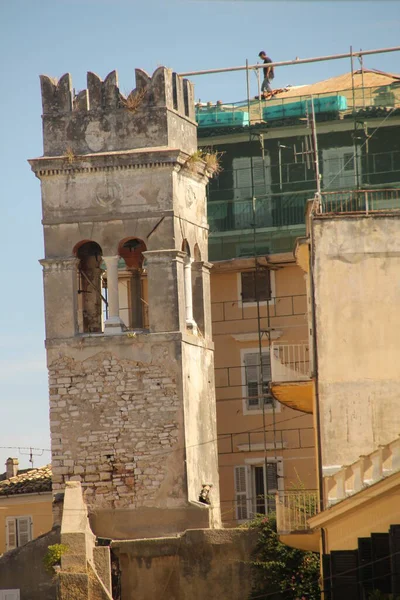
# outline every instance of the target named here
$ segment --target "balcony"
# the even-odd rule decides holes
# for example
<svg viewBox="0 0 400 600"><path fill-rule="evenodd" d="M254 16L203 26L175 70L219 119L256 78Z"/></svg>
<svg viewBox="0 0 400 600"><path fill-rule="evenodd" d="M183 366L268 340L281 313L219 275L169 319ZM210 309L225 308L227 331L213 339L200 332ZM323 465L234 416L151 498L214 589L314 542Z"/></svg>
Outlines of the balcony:
<svg viewBox="0 0 400 600"><path fill-rule="evenodd" d="M319 532L311 530L308 524L308 519L316 515L318 511L318 496L316 490L294 490L292 491L278 492L276 495L276 509L277 531L281 541L289 546L303 550L311 551L315 552L319 550Z"/></svg>
<svg viewBox="0 0 400 600"><path fill-rule="evenodd" d="M313 407L315 391L315 383L311 375L312 369L309 345L305 342L294 344L272 343L271 348L271 382L270 389L274 398L283 404L293 409L301 411L309 414L313 413Z"/></svg>
<svg viewBox="0 0 400 600"><path fill-rule="evenodd" d="M394 188L392 189L367 189L343 191L335 191L322 193L320 206L317 214L333 216L333 215L361 213L366 215L378 213L392 212L400 212L400 189Z"/></svg>
<svg viewBox="0 0 400 600"><path fill-rule="evenodd" d="M350 465L344 466L339 469L333 474L324 476L324 486L325 492L326 508L334 505L354 495L372 485L377 483L390 476L400 471L400 437L385 446L379 446L378 449L368 455L362 456L356 461Z"/></svg>

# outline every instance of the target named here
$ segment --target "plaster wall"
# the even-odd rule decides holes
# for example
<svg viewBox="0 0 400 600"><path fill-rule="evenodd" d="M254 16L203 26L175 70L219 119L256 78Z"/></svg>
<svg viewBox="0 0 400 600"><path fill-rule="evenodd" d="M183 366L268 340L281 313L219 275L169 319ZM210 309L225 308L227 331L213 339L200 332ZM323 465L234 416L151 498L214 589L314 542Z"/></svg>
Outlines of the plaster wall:
<svg viewBox="0 0 400 600"><path fill-rule="evenodd" d="M399 399L400 385L398 332L400 327L400 314L398 310L400 299L400 220L396 217L359 217L314 220L314 274L316 327L318 358L318 388L321 416L321 438L323 467L353 463L360 455L368 454L380 445L387 444L398 435L400 424Z"/></svg>
<svg viewBox="0 0 400 600"><path fill-rule="evenodd" d="M185 342L182 346L183 372L183 386L185 433L188 497L189 501L198 501L203 485L211 484L210 501L217 509L215 513L216 525L220 525L220 509L217 444L217 433L215 407L215 395L213 350Z"/></svg>
<svg viewBox="0 0 400 600"><path fill-rule="evenodd" d="M219 263L211 270L211 281L213 332L217 407L218 444L222 517L225 526L234 526L236 522L234 472L235 466L250 464L263 464L264 454L263 416L261 411L244 412L241 350L252 349L258 350L257 306L241 306L240 287L238 281L241 271L247 271L254 266L254 260L241 259L230 262L230 266ZM273 459L277 453L283 459L282 490L290 490L302 483L306 489L316 489L315 444L312 416L279 404L274 416L270 409L265 412L266 441L268 445L267 458ZM277 336L276 342L298 343L308 339L306 289L303 270L292 263L281 265L274 272L276 301L270 304L271 325ZM266 307L261 305L262 327L266 326ZM277 433L278 449L274 451L274 422ZM268 350L268 339L263 335L263 347ZM249 434L252 451L249 451ZM283 440L284 448L280 445Z"/></svg>
<svg viewBox="0 0 400 600"><path fill-rule="evenodd" d="M370 537L371 533L387 533L391 525L399 523L399 487L396 488L374 498L363 506L351 507L343 514L324 525L326 545L326 552L328 553L334 550L350 550L358 548L358 537Z"/></svg>
<svg viewBox="0 0 400 600"><path fill-rule="evenodd" d="M164 597L170 600L183 600L187 598L201 600L209 596L232 600L241 600L248 597L251 590L251 554L257 542L257 534L256 530L235 529L233 530L190 530L180 537L145 540L113 542L112 549L118 555L122 574L121 578L122 600L151 600Z"/></svg>
<svg viewBox="0 0 400 600"><path fill-rule="evenodd" d="M0 554L6 553L6 521L7 517L16 517L29 516L32 520L32 537L35 538L42 535L51 530L53 524L52 507L52 494L51 492L39 494L21 494L20 496L0 497Z"/></svg>
<svg viewBox="0 0 400 600"><path fill-rule="evenodd" d="M60 528L54 528L54 529L19 548L6 553L0 559L0 589L20 589L20 600L55 600L57 596L56 593L56 581L53 575L46 571L43 563L43 559L48 549L49 545L60 543Z"/></svg>

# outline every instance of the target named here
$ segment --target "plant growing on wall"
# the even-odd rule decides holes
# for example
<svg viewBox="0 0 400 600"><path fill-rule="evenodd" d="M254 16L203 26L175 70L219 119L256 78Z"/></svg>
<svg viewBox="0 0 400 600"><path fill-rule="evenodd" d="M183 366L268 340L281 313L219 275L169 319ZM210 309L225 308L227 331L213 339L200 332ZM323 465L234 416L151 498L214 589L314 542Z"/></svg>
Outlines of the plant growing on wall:
<svg viewBox="0 0 400 600"><path fill-rule="evenodd" d="M319 586L320 568L319 554L311 552L306 552L289 547L280 542L276 530L275 516L257 516L248 526L259 530L258 544L252 558L253 576L252 592L249 600L254 599L263 600L263 593L268 600L320 600L321 594Z"/></svg>
<svg viewBox="0 0 400 600"><path fill-rule="evenodd" d="M46 570L51 573L54 573L56 569L54 568L61 565L61 556L68 550L68 546L63 544L55 544L49 546L47 552L43 558L43 562Z"/></svg>
<svg viewBox="0 0 400 600"><path fill-rule="evenodd" d="M213 177L218 175L222 170L221 159L223 152L215 151L211 149L200 149L195 152L188 158L186 162L186 166L189 171L196 171L198 163L205 162L205 168L209 177Z"/></svg>

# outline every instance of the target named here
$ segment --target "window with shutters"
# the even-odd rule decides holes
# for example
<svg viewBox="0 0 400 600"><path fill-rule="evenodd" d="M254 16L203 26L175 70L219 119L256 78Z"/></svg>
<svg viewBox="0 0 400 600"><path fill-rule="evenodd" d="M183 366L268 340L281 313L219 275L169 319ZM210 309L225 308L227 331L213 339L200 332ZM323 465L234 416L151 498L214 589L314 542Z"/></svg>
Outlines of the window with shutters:
<svg viewBox="0 0 400 600"><path fill-rule="evenodd" d="M7 551L23 545L32 540L32 518L29 516L24 516L20 517L6 517L6 543Z"/></svg>
<svg viewBox="0 0 400 600"><path fill-rule="evenodd" d="M247 304L252 303L261 302L271 300L272 296L271 275L271 271L266 268L261 268L256 271L248 271L240 273L240 283L241 289L240 294L242 302Z"/></svg>
<svg viewBox="0 0 400 600"><path fill-rule="evenodd" d="M283 479L282 474L282 462L280 459L276 460L268 460L266 465L261 459L258 464L248 464L236 466L234 471L235 479L235 496L236 518L239 521L244 521L252 519L257 514L267 514L276 510L276 501L275 496L277 492L283 489L282 483Z"/></svg>
<svg viewBox="0 0 400 600"><path fill-rule="evenodd" d="M342 147L323 149L322 153L323 163L323 186L325 190L355 189L357 186L357 172L361 183L361 152L359 149L356 164L355 148L351 145L346 147Z"/></svg>
<svg viewBox="0 0 400 600"><path fill-rule="evenodd" d="M269 391L269 386L271 379L271 367L269 350L263 350L261 356L257 349L242 350L242 378L243 384L244 410L245 414L256 410L261 411L264 403L264 409L273 409L273 398Z"/></svg>
<svg viewBox="0 0 400 600"><path fill-rule="evenodd" d="M255 157L242 157L233 159L232 165L233 171L233 201L234 223L235 229L247 229L255 226L260 227L267 227L272 225L271 178L270 160L268 154L264 158L259 156ZM252 200L255 196L255 214L254 214Z"/></svg>

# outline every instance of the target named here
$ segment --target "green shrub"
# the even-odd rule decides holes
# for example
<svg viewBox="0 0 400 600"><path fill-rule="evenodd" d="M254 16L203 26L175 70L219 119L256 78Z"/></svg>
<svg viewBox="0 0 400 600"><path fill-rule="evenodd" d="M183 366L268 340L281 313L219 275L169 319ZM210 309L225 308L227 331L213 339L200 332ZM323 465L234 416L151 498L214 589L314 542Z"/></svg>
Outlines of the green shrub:
<svg viewBox="0 0 400 600"><path fill-rule="evenodd" d="M61 564L61 556L68 550L68 546L63 544L55 544L49 546L47 552L43 558L43 562L46 570L51 573L54 573L54 566Z"/></svg>
<svg viewBox="0 0 400 600"><path fill-rule="evenodd" d="M274 516L260 515L247 525L259 530L258 544L252 558L253 574L253 584L250 598L256 598L263 599L263 594L270 600L320 600L321 594L319 585L320 571L320 565L319 554L312 552L307 552L292 548L280 542L276 529L276 521Z"/></svg>

